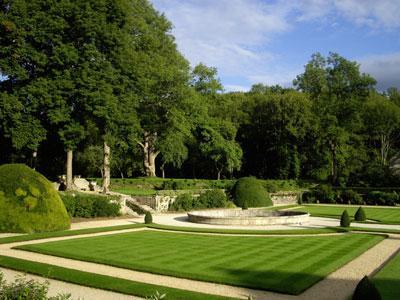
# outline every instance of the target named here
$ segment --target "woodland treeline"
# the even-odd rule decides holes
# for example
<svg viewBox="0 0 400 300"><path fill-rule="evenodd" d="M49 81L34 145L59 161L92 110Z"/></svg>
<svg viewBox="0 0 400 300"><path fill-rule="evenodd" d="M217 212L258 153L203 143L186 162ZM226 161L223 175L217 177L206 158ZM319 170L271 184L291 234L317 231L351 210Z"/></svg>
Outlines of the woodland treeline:
<svg viewBox="0 0 400 300"><path fill-rule="evenodd" d="M292 88L254 84L249 92L224 92L215 68L200 64L192 68L177 48L171 32L172 24L146 0L28 0L0 1L0 163L23 162L52 178L67 172L67 179L76 174L93 177L103 176L105 189L109 183L109 177L157 176L197 178L227 178L253 175L261 178L322 180L337 185L361 185L380 186L398 184L396 163L399 149L400 117L400 91L394 87L385 92L376 90L374 78L360 72L358 64L332 52L326 57L317 53L313 55L302 73L294 79Z"/></svg>

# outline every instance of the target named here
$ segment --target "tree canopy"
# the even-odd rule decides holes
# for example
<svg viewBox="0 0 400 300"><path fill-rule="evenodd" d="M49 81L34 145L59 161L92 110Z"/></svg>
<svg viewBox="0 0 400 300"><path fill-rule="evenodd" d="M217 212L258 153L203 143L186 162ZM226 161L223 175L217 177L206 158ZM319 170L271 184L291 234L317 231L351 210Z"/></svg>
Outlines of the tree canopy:
<svg viewBox="0 0 400 300"><path fill-rule="evenodd" d="M64 166L67 161L67 174L73 175L72 167L83 176L103 176L104 190L108 190L109 176L164 176L222 178L254 175L265 178L323 180L338 185L374 185L394 183L399 181L391 171L391 162L399 158L400 92L396 87L383 92L375 89L375 81L370 75L361 73L358 64L335 53L324 56L316 52L305 66L304 72L296 77L291 88L261 83L254 84L248 92L225 92L216 68L201 63L192 67L178 50L171 30L173 25L146 0L62 0L58 1L36 0L12 0L0 2L0 163L25 162L51 177L65 173Z"/></svg>

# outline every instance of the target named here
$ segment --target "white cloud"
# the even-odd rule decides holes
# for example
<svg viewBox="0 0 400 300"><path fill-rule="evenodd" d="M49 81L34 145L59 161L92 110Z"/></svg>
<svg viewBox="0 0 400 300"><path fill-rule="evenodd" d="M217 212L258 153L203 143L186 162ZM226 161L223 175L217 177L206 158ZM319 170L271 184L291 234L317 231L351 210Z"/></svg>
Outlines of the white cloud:
<svg viewBox="0 0 400 300"><path fill-rule="evenodd" d="M336 8L349 20L359 25L366 25L372 28L384 27L386 29L394 29L400 27L400 1L398 0L336 0L335 3Z"/></svg>
<svg viewBox="0 0 400 300"><path fill-rule="evenodd" d="M171 0L152 0L155 7L164 12L174 25L173 33L176 38L178 47L193 66L201 62L209 66L216 66L220 74L228 74L232 76L249 76L256 70L261 71L276 55L260 48L268 43L273 35L288 30L289 26L284 17L285 13L284 9L256 0L204 0L200 1L192 0L187 1Z"/></svg>
<svg viewBox="0 0 400 300"><path fill-rule="evenodd" d="M381 29L386 30L400 27L400 0L301 0L297 1L289 0L277 0L273 1L259 0L151 0L156 8L165 14L174 25L173 33L176 38L179 49L193 66L201 62L207 65L217 67L220 77L242 77L248 83L282 84L289 85L296 75L302 72L301 66L287 67L277 67L285 58L279 54L271 52L268 48L277 36L289 31L296 26L301 26L301 22L316 22L330 24L329 26L340 26L340 15L358 26L368 26L374 30Z"/></svg>
<svg viewBox="0 0 400 300"><path fill-rule="evenodd" d="M378 55L366 57L360 60L360 67L361 71L369 74L376 79L378 83L377 88L383 91L390 87L395 87L400 88L400 52L395 53L384 55Z"/></svg>

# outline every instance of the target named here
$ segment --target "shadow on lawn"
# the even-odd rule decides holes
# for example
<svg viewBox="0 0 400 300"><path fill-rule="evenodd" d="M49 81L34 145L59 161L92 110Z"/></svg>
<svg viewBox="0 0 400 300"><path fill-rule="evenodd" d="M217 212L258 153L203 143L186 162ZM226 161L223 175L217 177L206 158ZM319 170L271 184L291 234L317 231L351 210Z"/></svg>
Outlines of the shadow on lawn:
<svg viewBox="0 0 400 300"><path fill-rule="evenodd" d="M305 300L310 300L314 299L323 300L346 300L350 299L359 281L348 279L324 279L324 277L313 274L301 273L290 273L271 271L251 271L243 269L223 268L218 268L218 271L227 274L231 279L231 284L254 289L249 295L243 294L244 298L250 295L255 299L265 299L265 290L287 295L282 295L282 299ZM378 279L373 279L373 280L381 294L383 300L396 300L400 299L400 279ZM276 299L281 299L278 294Z"/></svg>

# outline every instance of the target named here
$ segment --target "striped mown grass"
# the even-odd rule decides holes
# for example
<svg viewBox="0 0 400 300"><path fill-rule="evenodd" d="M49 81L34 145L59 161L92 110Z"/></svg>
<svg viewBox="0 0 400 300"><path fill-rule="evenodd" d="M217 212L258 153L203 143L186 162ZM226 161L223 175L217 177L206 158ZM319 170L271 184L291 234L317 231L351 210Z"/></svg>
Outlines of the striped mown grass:
<svg viewBox="0 0 400 300"><path fill-rule="evenodd" d="M389 261L387 265L374 276L373 281L378 289L381 295L383 300L396 300L400 299L400 253L398 252L396 256L391 260Z"/></svg>
<svg viewBox="0 0 400 300"><path fill-rule="evenodd" d="M313 216L326 217L335 218L339 218L345 209L347 210L352 219L360 206L350 206L324 205L306 205L302 207L293 210L309 212ZM400 208L376 207L363 207L365 211L368 220L376 221L381 223L392 224L400 224Z"/></svg>
<svg viewBox="0 0 400 300"><path fill-rule="evenodd" d="M330 236L284 237L223 236L147 231L136 232L53 242L22 246L18 248L52 255L116 266L129 269L206 281L242 286L291 294L298 294L323 278L328 274L358 256L370 247L382 240L384 236L364 234L345 234Z"/></svg>

